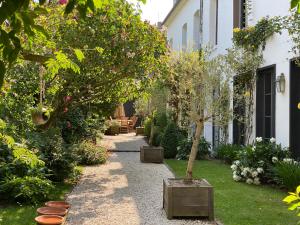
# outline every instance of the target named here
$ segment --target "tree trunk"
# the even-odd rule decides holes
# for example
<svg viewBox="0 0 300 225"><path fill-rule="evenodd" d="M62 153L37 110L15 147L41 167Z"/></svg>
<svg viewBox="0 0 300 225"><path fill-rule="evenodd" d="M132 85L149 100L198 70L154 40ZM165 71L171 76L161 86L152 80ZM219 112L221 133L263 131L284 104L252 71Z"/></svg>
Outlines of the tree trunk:
<svg viewBox="0 0 300 225"><path fill-rule="evenodd" d="M186 172L186 179L187 181L191 181L193 177L192 175L194 162L196 158L198 151L198 147L200 139L204 126L204 125L203 121L199 120L196 124L196 132L193 141L193 143L191 151L189 158L189 159Z"/></svg>
<svg viewBox="0 0 300 225"><path fill-rule="evenodd" d="M154 121L154 117L153 115L151 125L151 129L149 141L149 145L152 146L153 145L153 141L154 135L155 125L153 119Z"/></svg>

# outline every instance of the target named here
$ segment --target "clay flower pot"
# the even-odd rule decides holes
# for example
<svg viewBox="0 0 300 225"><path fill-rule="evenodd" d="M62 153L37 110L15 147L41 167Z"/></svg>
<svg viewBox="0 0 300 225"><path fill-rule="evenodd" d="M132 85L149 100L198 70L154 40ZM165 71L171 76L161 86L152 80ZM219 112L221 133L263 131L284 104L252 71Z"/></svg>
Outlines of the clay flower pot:
<svg viewBox="0 0 300 225"><path fill-rule="evenodd" d="M49 201L45 203L46 206L51 207L55 207L68 209L70 208L70 204L68 202L62 201Z"/></svg>
<svg viewBox="0 0 300 225"><path fill-rule="evenodd" d="M64 219L63 218L63 217L55 215L41 215L43 216L39 216L35 218L35 222L36 221L38 225L60 225L62 224Z"/></svg>
<svg viewBox="0 0 300 225"><path fill-rule="evenodd" d="M42 207L37 209L37 213L40 215L56 215L64 217L67 213L67 209L66 208L52 207Z"/></svg>

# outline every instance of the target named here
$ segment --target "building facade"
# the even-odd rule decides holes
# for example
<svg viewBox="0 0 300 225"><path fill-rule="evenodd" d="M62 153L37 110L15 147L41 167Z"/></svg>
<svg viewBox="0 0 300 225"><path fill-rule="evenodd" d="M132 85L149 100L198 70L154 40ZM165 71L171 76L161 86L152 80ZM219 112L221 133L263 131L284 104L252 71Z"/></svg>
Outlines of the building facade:
<svg viewBox="0 0 300 225"><path fill-rule="evenodd" d="M254 92L253 132L251 136L252 141L256 137L263 137L267 139L272 137L276 138L277 143L281 144L285 147L290 147L295 156L300 157L300 122L300 70L294 61L295 56L291 51L293 44L286 30L283 30L281 34L276 34L267 40L266 46L263 52L263 62L257 73L257 79ZM226 54L226 49L232 48L233 28L244 28L248 26L254 26L260 19L265 17L284 16L289 15L290 11L290 2L281 0L174 0L174 6L163 22L163 25L167 27L168 40L170 45L174 51L185 51L196 50L208 45L213 46L213 50L212 55ZM204 134L205 138L214 144L218 143L219 130L210 122L205 125ZM240 144L241 131L238 125L233 121L229 126L229 142ZM285 90L276 91L276 82L280 77L285 80Z"/></svg>

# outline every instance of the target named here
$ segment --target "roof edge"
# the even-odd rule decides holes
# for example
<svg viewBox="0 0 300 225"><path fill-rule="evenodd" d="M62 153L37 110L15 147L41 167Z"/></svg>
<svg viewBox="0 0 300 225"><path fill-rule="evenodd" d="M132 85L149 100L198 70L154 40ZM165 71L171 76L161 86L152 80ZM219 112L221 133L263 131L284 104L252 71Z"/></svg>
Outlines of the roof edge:
<svg viewBox="0 0 300 225"><path fill-rule="evenodd" d="M169 12L164 20L163 19L162 25L166 25L165 24L169 18L170 18L173 13L178 7L179 5L182 1L183 0L178 0L172 8L170 12Z"/></svg>

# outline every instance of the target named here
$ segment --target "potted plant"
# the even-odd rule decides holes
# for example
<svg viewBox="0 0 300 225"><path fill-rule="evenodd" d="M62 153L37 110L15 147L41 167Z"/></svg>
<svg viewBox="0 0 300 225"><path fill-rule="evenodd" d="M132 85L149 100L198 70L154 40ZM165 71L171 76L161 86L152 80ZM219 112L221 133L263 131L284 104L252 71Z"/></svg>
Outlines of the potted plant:
<svg viewBox="0 0 300 225"><path fill-rule="evenodd" d="M31 110L31 114L33 123L36 125L41 125L46 124L50 117L50 111L46 108L41 105L37 106L39 107L33 108Z"/></svg>
<svg viewBox="0 0 300 225"><path fill-rule="evenodd" d="M149 146L141 146L140 149L140 161L144 163L163 163L164 157L164 151L163 147L159 146L153 146L153 141L155 129L155 115L156 111L154 111L151 116L151 131L149 141Z"/></svg>
<svg viewBox="0 0 300 225"><path fill-rule="evenodd" d="M204 58L204 54L195 53L179 53L172 56L170 61L172 70L169 76L175 76L179 77L177 84L179 88L179 100L184 103L185 109L189 116L191 122L196 125L195 131L193 135L193 141L186 171L186 176L182 179L167 179L163 181L163 208L165 209L168 219L175 217L188 217L203 216L207 217L211 220L214 220L214 208L213 187L204 179L193 179L193 167L198 151L198 147L203 131L205 122L213 120L216 125L221 121L228 124L230 112L229 108L230 92L230 79L226 72L226 68L222 66L222 57L206 62ZM172 77L169 78L174 80Z"/></svg>

